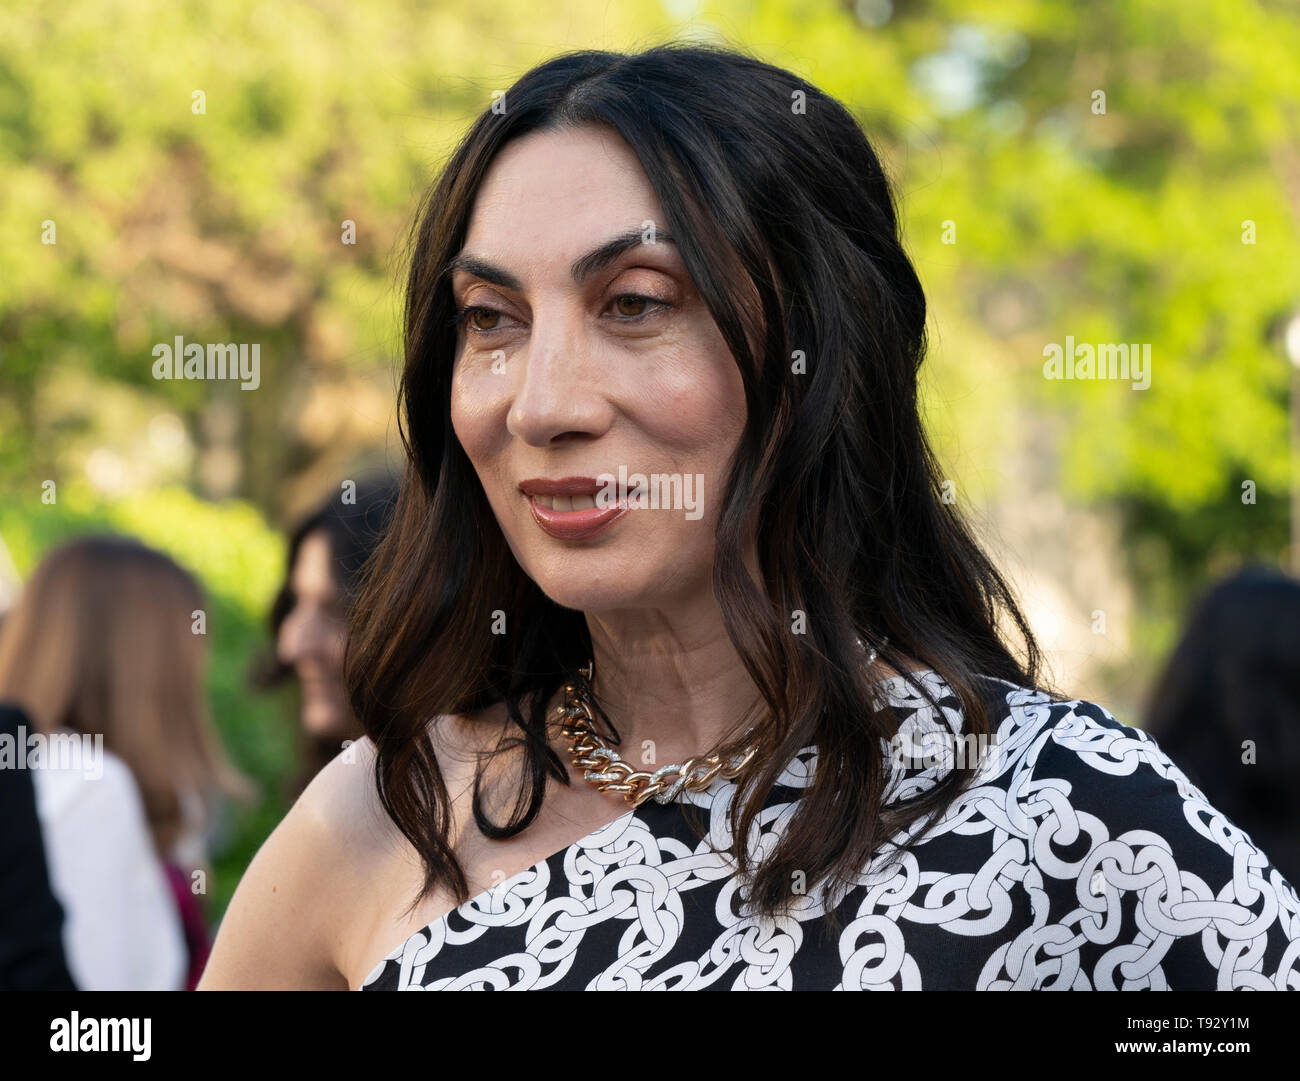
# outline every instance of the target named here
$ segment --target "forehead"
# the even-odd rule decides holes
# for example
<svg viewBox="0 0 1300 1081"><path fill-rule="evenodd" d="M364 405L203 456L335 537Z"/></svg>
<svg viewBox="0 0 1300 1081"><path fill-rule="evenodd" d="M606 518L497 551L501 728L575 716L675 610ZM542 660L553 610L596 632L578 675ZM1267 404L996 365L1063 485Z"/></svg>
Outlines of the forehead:
<svg viewBox="0 0 1300 1081"><path fill-rule="evenodd" d="M464 248L479 253L520 257L543 252L550 256L580 255L615 232L650 221L661 231L666 229L662 206L635 153L612 128L590 126L573 129L531 133L507 145L491 164L472 207Z"/></svg>
<svg viewBox="0 0 1300 1081"><path fill-rule="evenodd" d="M294 564L291 570L291 581L294 588L300 591L311 591L325 588L332 583L332 547L328 536L323 529L314 529L304 536L295 555Z"/></svg>

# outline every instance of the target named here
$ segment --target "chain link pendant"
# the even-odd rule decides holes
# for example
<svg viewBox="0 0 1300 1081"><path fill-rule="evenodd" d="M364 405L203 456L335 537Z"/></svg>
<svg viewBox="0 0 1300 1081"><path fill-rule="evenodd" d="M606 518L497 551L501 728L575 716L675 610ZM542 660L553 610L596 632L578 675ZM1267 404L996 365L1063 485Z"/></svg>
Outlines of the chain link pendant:
<svg viewBox="0 0 1300 1081"><path fill-rule="evenodd" d="M704 791L719 777L730 780L738 776L755 758L759 741L754 737L741 748L721 748L707 755L694 756L679 764L669 764L651 772L639 771L625 761L596 731L594 715L586 695L574 682L563 686L565 701L556 710L562 733L570 742L568 748L574 768L583 770L585 779L599 791L621 794L625 801L637 806L652 798L663 805L678 798L683 790ZM589 686L593 676L595 663L593 658L580 671ZM875 648L869 648L866 664L874 663L878 655ZM856 638L858 646L863 647L862 639Z"/></svg>

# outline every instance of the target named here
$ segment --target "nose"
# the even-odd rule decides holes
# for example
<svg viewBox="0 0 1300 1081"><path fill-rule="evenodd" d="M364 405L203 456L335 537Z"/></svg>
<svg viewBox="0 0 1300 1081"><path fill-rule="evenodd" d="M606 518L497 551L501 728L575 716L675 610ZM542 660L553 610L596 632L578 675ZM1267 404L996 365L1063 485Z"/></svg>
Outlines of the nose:
<svg viewBox="0 0 1300 1081"><path fill-rule="evenodd" d="M288 665L294 665L306 658L321 653L324 637L321 616L306 609L301 605L296 605L282 623L278 637L277 650L281 662Z"/></svg>
<svg viewBox="0 0 1300 1081"><path fill-rule="evenodd" d="M301 647L302 637L301 628L300 609L296 606L288 612L281 624L277 637L277 651L279 660L282 664L291 665L295 663L301 654Z"/></svg>
<svg viewBox="0 0 1300 1081"><path fill-rule="evenodd" d="M507 419L508 432L531 446L545 447L570 434L598 436L608 429L613 412L605 392L606 383L598 352L590 341L580 312L566 314L553 310L546 314L537 310L527 345L517 355L517 384Z"/></svg>

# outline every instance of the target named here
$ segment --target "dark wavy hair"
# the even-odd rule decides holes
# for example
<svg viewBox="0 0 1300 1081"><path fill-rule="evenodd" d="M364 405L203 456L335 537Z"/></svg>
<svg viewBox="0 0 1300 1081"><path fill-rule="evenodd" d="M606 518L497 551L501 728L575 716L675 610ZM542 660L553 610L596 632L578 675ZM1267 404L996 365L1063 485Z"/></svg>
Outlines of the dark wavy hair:
<svg viewBox="0 0 1300 1081"><path fill-rule="evenodd" d="M916 658L943 676L962 700L972 733L989 733L983 675L1035 686L1039 649L1008 587L942 491L942 476L920 423L916 377L926 349L926 297L902 245L890 184L865 134L843 106L792 73L727 48L669 43L632 54L579 50L528 70L506 93L507 108L479 116L426 197L412 234L399 423L409 460L395 517L357 607L346 674L354 708L376 748L375 779L382 805L422 858L426 877L411 909L440 886L467 900L467 881L449 843L450 803L426 724L436 715L471 714L502 701L528 761L525 781L506 822L489 821L475 792L475 824L488 837L514 836L535 820L549 780L567 785L566 769L546 739L546 704L591 656L584 614L553 603L517 565L450 421L450 382L456 345L448 264L463 244L474 199L494 158L510 141L530 133L605 124L633 149L656 192L689 273L740 367L748 416L728 477L716 532L713 586L729 634L769 713L760 729L761 750L731 809L735 859L750 903L768 914L785 909L794 871L834 889L848 886L887 838L925 813L937 820L968 781L959 770L907 806L883 805L888 741L898 720L873 697L857 637L902 671L902 657ZM816 743L817 773L775 850L753 867L743 841L785 765L798 749ZM1010 651L996 624L1002 610L1024 638L1023 658ZM755 535L764 582L751 581L742 556ZM509 635L489 634L491 613L506 611ZM807 356L807 374L791 372L794 349ZM790 633L795 611L806 612L806 634Z"/></svg>
<svg viewBox="0 0 1300 1081"><path fill-rule="evenodd" d="M1152 688L1146 712L1146 726L1161 747L1216 808L1249 834L1290 883L1300 882L1300 582L1268 566L1250 564L1206 591L1194 606L1182 638ZM1254 756L1244 761L1246 740L1254 743Z"/></svg>

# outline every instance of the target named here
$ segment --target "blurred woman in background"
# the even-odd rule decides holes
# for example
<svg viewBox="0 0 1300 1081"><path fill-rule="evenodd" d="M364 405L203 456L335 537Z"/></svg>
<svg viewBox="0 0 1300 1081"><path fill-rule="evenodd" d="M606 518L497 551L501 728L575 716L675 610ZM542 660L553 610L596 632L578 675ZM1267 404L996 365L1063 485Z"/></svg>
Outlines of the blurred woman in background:
<svg viewBox="0 0 1300 1081"><path fill-rule="evenodd" d="M166 556L128 537L98 536L73 540L53 550L36 568L0 633L0 697L20 704L41 734L70 733L102 737L103 758L91 768L40 768L33 772L53 886L67 913L65 940L72 975L81 989L183 989L195 986L209 946L202 910L191 883L197 872L210 873L205 837L215 798L251 795L251 786L228 762L210 722L202 690L206 625L203 596L194 578Z"/></svg>
<svg viewBox="0 0 1300 1081"><path fill-rule="evenodd" d="M286 578L272 606L269 622L276 654L254 674L254 684L265 689L295 677L302 691L297 727L302 744L303 770L293 783L293 797L342 749L345 742L359 739L364 732L352 713L343 679L343 662L347 631L347 615L365 565L388 523L397 495L396 482L384 477L374 477L343 487L298 524L289 539Z"/></svg>
<svg viewBox="0 0 1300 1081"><path fill-rule="evenodd" d="M1268 566L1249 566L1214 587L1197 603L1182 638L1154 687L1147 712L1149 732L1208 799L1265 850L1289 882L1300 882L1300 582Z"/></svg>

